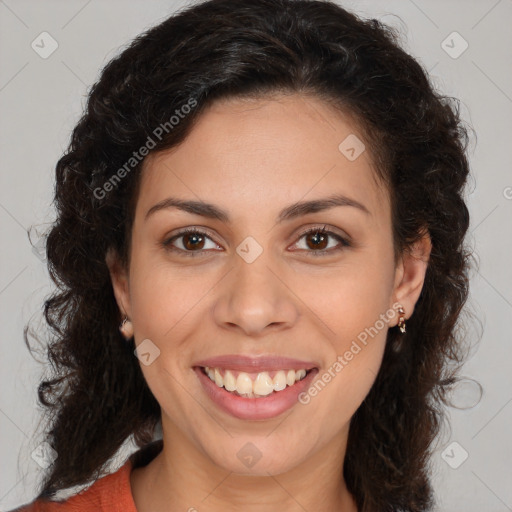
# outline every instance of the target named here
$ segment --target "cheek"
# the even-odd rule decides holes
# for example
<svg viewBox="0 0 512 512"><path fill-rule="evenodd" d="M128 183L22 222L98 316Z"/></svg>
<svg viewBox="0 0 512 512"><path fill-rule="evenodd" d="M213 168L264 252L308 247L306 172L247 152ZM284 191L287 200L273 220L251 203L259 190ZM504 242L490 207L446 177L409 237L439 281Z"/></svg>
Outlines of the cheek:
<svg viewBox="0 0 512 512"><path fill-rule="evenodd" d="M179 340L179 333L183 332L184 326L193 321L194 315L205 305L201 301L208 293L215 283L214 276L206 272L199 274L196 269L195 277L185 268L179 268L162 262L162 258L156 260L142 255L135 257L132 264L133 271L130 280L130 298L135 330L137 339L142 336L162 340L171 338Z"/></svg>
<svg viewBox="0 0 512 512"><path fill-rule="evenodd" d="M298 399L307 411L307 417L319 418L318 430L323 432L321 438L329 438L336 435L343 426L347 425L371 389L380 368L385 347L388 327L386 322L379 318L380 311L373 317L366 311L364 315L353 309L354 317L339 318L335 325L336 337L331 343L330 351L332 356L328 358L325 368L321 369L309 389ZM345 313L351 312L346 308Z"/></svg>
<svg viewBox="0 0 512 512"><path fill-rule="evenodd" d="M315 276L302 274L294 284L294 292L314 315L310 315L317 323L337 354L343 353L358 336L365 338L363 333L377 325L377 331L385 331L387 327L381 320L389 308L394 276L392 265L372 262L365 262L362 258L353 264L335 267Z"/></svg>
<svg viewBox="0 0 512 512"><path fill-rule="evenodd" d="M388 309L393 280L393 268L391 262L363 262L361 258L356 266L334 269L328 278L323 277L312 280L302 278L300 289L296 292L316 315L312 315L328 341L326 366L317 377L304 401L316 402L319 411L322 407L340 412L335 421L331 416L327 421L345 422L349 420L369 391L380 368L385 347L389 321L393 316L395 311Z"/></svg>

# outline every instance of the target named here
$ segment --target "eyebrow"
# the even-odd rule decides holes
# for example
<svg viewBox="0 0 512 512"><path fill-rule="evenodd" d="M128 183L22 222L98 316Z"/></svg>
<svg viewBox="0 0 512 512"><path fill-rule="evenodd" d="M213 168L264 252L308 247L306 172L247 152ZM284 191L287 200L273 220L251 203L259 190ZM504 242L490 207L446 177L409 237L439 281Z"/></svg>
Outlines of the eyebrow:
<svg viewBox="0 0 512 512"><path fill-rule="evenodd" d="M371 215L370 211L361 203L344 195L337 194L314 200L298 202L291 205L283 209L279 214L276 220L277 224L287 221L309 214L330 209L335 207L344 206L353 207L363 212L367 215ZM191 214L202 216L207 218L219 220L225 223L230 223L230 217L228 212L213 204L201 201L185 200L172 197L168 197L151 207L147 212L145 217L146 219L151 215L158 211L170 208L176 208Z"/></svg>

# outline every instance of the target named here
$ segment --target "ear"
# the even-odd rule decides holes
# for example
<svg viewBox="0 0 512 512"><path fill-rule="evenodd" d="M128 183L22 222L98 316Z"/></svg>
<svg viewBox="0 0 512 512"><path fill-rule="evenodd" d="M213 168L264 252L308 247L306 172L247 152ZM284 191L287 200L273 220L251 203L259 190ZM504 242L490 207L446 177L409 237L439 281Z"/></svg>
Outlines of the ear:
<svg viewBox="0 0 512 512"><path fill-rule="evenodd" d="M395 271L395 280L393 294L394 303L400 303L405 311L405 318L411 318L417 301L420 295L424 282L429 259L432 247L430 236L427 232L402 255ZM396 315L396 324L398 321L398 315Z"/></svg>
<svg viewBox="0 0 512 512"><path fill-rule="evenodd" d="M109 270L114 293L116 301L122 316L126 315L131 319L131 311L128 274L127 269L121 264L120 259L117 254L113 249L109 249L106 256L105 261Z"/></svg>

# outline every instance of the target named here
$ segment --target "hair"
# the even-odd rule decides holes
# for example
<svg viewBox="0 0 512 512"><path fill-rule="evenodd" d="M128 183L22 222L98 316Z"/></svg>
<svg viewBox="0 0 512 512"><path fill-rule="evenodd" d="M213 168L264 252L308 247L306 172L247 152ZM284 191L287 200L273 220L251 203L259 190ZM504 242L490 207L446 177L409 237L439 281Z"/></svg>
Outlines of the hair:
<svg viewBox="0 0 512 512"><path fill-rule="evenodd" d="M424 285L405 335L389 328L381 368L368 395L352 417L343 471L346 483L361 512L429 511L434 502L429 470L433 442L443 424L446 395L462 362L458 333L459 319L468 295L469 252L464 242L470 216L463 197L469 170L466 154L468 134L460 115L459 101L436 92L422 66L399 45L399 32L375 19L362 19L330 1L298 0L212 0L188 6L139 36L105 66L97 82L91 88L83 114L72 133L70 144L56 166L55 204L57 216L47 236L46 252L50 275L57 288L45 301L44 316L51 330L46 350L54 372L39 384L38 396L48 420L47 441L59 455L41 481L39 499L51 500L58 491L96 479L130 435L140 448L152 440L161 416L160 407L145 381L131 341L127 343L119 331L120 316L105 259L108 250L114 250L123 265L129 265L130 236L144 158L135 158L134 151L151 146L150 153L174 147L184 140L205 108L220 99L266 98L276 94L302 94L317 97L356 121L375 161L375 170L389 189L395 252L400 256L427 233L433 242Z"/></svg>

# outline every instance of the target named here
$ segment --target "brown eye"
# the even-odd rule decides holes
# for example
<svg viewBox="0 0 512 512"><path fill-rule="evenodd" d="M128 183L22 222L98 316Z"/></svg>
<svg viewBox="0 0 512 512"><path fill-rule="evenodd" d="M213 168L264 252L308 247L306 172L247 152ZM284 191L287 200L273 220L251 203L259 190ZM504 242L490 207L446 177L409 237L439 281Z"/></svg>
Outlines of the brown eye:
<svg viewBox="0 0 512 512"><path fill-rule="evenodd" d="M322 228L318 227L311 228L302 233L298 240L304 239L304 246L299 248L314 256L326 256L338 252L343 249L351 246L349 241L336 233L325 229L326 225ZM329 248L329 244L332 239L339 243Z"/></svg>
<svg viewBox="0 0 512 512"><path fill-rule="evenodd" d="M214 243L210 236L206 233L196 229L189 229L179 233L163 242L163 246L168 250L188 256L198 256L212 248L217 250L218 246ZM210 240L211 247L206 246Z"/></svg>
<svg viewBox="0 0 512 512"><path fill-rule="evenodd" d="M308 233L306 236L306 243L309 248L323 250L327 247L328 243L329 236L324 233L318 232Z"/></svg>
<svg viewBox="0 0 512 512"><path fill-rule="evenodd" d="M167 250L186 256L200 256L212 249L218 249L219 247L208 234L197 229L188 229L179 233L162 243ZM305 239L305 247L298 248L314 256L320 256L332 254L351 246L350 242L345 238L331 231L326 230L325 227L321 228L311 228L304 232L299 238L299 240ZM331 239L339 242L330 247L329 246ZM209 241L213 246L206 247Z"/></svg>
<svg viewBox="0 0 512 512"><path fill-rule="evenodd" d="M195 233L188 234L182 235L183 241L183 245L187 250L202 249L204 246L204 238L202 235Z"/></svg>

